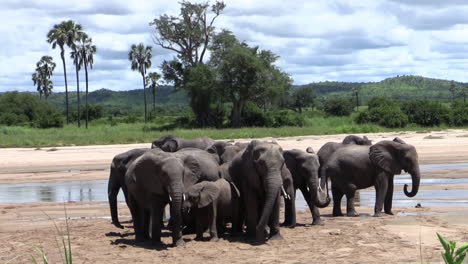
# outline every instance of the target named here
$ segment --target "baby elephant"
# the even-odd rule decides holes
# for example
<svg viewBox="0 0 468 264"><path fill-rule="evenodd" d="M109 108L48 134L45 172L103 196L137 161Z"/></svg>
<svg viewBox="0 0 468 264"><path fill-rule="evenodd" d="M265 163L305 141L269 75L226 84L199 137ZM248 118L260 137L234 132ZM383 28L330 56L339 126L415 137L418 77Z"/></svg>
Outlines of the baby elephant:
<svg viewBox="0 0 468 264"><path fill-rule="evenodd" d="M191 208L196 210L196 240L201 240L203 237L203 232L209 227L210 233L211 241L218 241L218 230L223 233L227 222L231 222L234 226L237 220L240 194L238 189L234 184L229 182L224 179L220 179L214 182L204 181L192 186L186 190L186 199L184 202L184 210L186 211Z"/></svg>

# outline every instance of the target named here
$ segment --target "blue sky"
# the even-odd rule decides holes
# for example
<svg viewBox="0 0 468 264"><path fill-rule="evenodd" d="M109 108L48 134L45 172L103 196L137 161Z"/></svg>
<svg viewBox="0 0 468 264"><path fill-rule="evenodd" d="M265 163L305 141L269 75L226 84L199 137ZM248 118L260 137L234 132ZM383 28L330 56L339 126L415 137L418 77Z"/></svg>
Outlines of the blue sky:
<svg viewBox="0 0 468 264"><path fill-rule="evenodd" d="M361 0L271 1L228 0L224 14L217 20L216 29L226 28L234 32L239 39L272 51L281 57L277 64L293 78L295 85L321 81L377 81L398 75L409 74L467 82L468 52L468 0ZM139 89L141 85L140 74L131 71L127 56L130 45L141 42L154 47L154 53L152 71L158 71L158 67L164 59L170 59L174 54L155 45L152 40L153 29L148 24L156 17L165 13L177 15L179 8L178 1L108 1L74 0L62 1L40 0L2 0L0 31L0 91L18 90L23 91L34 91L31 75L35 68L35 63L44 55L52 55L57 65L53 78L55 86L54 91L65 91L59 50L52 50L46 39L47 32L54 24L71 19L83 25L84 29L92 38L98 49L93 70L90 71L90 90L105 88L116 90ZM75 77L74 68L68 55L67 62L69 85L71 90L75 89Z"/></svg>

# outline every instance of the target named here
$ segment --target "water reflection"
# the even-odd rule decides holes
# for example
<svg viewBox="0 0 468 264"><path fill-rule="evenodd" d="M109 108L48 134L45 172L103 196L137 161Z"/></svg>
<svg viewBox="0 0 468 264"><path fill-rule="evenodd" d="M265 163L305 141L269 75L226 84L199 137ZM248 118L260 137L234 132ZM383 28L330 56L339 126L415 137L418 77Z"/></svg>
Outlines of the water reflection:
<svg viewBox="0 0 468 264"><path fill-rule="evenodd" d="M6 185L0 185L0 203L16 203L39 202L60 202L73 201L82 202L103 201L107 201L107 180L99 180L97 181L79 181L55 183L35 183ZM119 192L118 201L125 201L122 192Z"/></svg>

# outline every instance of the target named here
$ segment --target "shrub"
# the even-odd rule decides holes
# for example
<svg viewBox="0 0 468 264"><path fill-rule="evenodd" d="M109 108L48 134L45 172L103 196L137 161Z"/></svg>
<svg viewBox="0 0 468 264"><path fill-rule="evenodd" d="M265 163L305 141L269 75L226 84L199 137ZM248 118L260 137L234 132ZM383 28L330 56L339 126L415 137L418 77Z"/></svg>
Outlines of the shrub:
<svg viewBox="0 0 468 264"><path fill-rule="evenodd" d="M39 112L38 118L35 120L34 125L39 128L63 127L64 123L63 117L58 111L58 110L49 105L43 105L43 110Z"/></svg>
<svg viewBox="0 0 468 264"><path fill-rule="evenodd" d="M63 122L61 114L53 107L44 101L40 101L39 98L29 93L9 92L0 95L0 123L9 126L19 125L22 126L27 125L40 128L59 127L63 126Z"/></svg>
<svg viewBox="0 0 468 264"><path fill-rule="evenodd" d="M273 112L268 114L267 117L267 126L270 127L293 126L304 126L305 122L305 121L304 117L300 114L289 110L281 110L279 111Z"/></svg>
<svg viewBox="0 0 468 264"><path fill-rule="evenodd" d="M367 123L374 123L386 127L393 128L402 127L406 126L408 122L408 118L396 105L392 106L388 105L383 105L385 106L376 107L368 109L358 114L356 118L356 122L360 124Z"/></svg>
<svg viewBox="0 0 468 264"><path fill-rule="evenodd" d="M243 110L242 117L242 124L245 126L254 126L261 127L266 126L268 125L268 121L266 116L260 108L253 102L248 101L245 105Z"/></svg>
<svg viewBox="0 0 468 264"><path fill-rule="evenodd" d="M347 116L351 114L353 110L354 106L351 100L343 98L331 98L324 102L323 108L324 112L328 115L335 116Z"/></svg>
<svg viewBox="0 0 468 264"><path fill-rule="evenodd" d="M452 105L452 108L449 115L450 123L451 125L458 126L463 126L468 125L468 103L457 102Z"/></svg>
<svg viewBox="0 0 468 264"><path fill-rule="evenodd" d="M398 105L397 104L385 98L381 97L374 97L370 99L367 104L369 109L381 107L386 106L394 107Z"/></svg>
<svg viewBox="0 0 468 264"><path fill-rule="evenodd" d="M444 122L448 120L449 113L449 109L443 105L439 102L424 100L414 100L403 103L402 110L408 117L409 122L417 124L423 126L437 126Z"/></svg>
<svg viewBox="0 0 468 264"><path fill-rule="evenodd" d="M139 118L134 114L130 114L128 115L123 118L123 122L128 124L132 124L138 122L139 120Z"/></svg>

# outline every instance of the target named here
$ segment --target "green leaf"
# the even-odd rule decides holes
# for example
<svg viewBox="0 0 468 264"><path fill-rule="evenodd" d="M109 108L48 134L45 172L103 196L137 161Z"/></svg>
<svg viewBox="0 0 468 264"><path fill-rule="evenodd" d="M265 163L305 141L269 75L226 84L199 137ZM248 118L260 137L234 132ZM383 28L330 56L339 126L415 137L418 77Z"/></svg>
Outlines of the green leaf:
<svg viewBox="0 0 468 264"><path fill-rule="evenodd" d="M464 253L465 251L465 255L467 250L468 252L468 243L465 243L461 245L457 250L455 254L458 256L459 255Z"/></svg>
<svg viewBox="0 0 468 264"><path fill-rule="evenodd" d="M448 242L438 233L436 233L440 242L444 248L447 253L448 251L449 253L450 249Z"/></svg>

